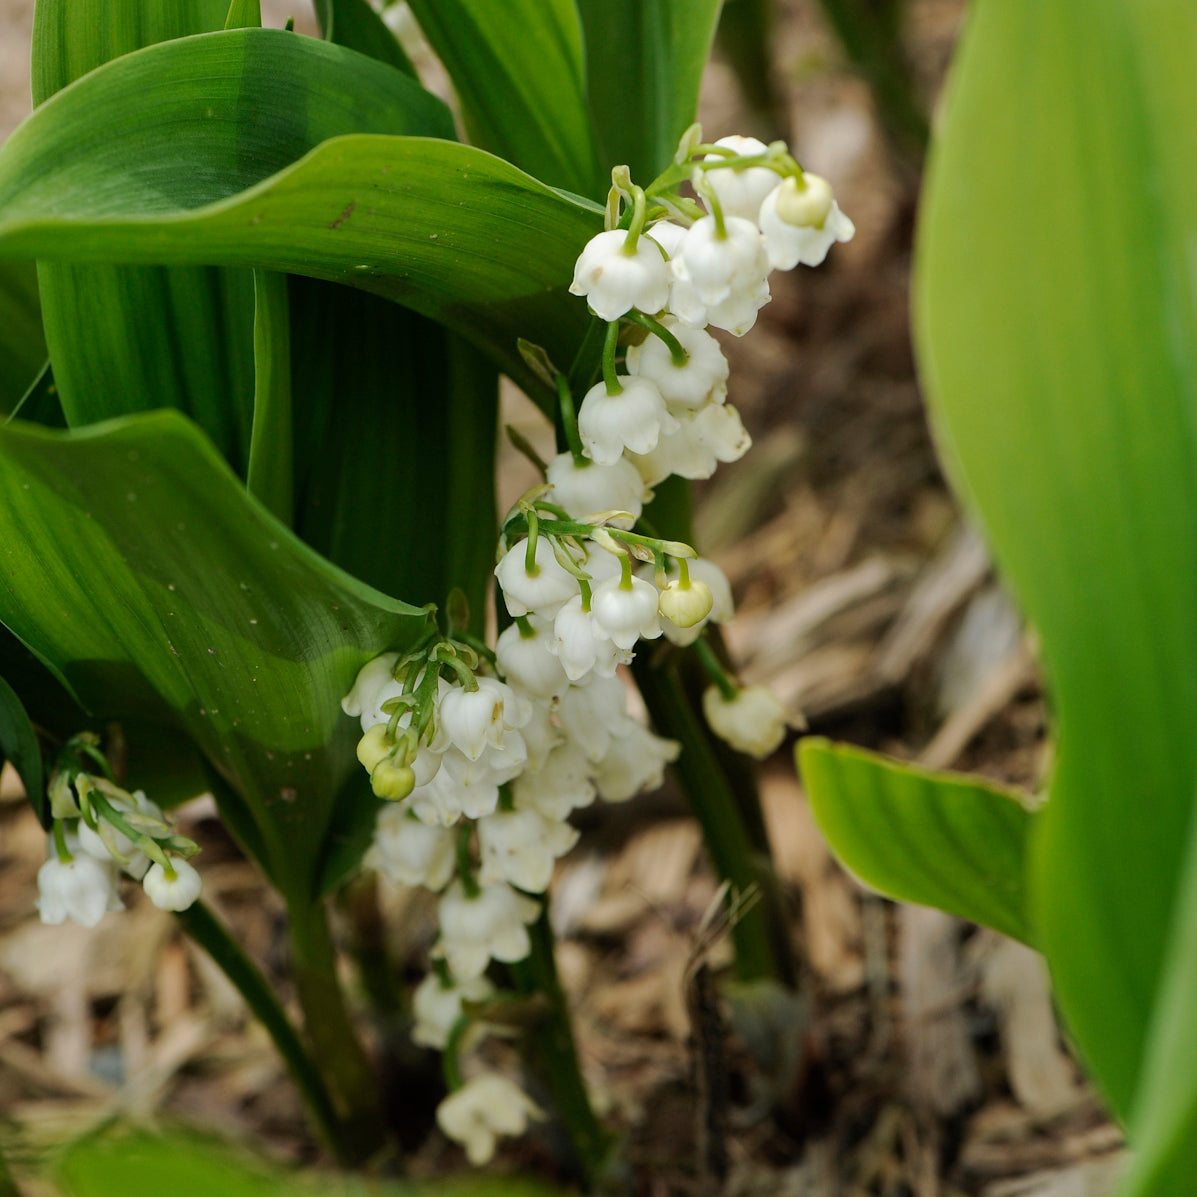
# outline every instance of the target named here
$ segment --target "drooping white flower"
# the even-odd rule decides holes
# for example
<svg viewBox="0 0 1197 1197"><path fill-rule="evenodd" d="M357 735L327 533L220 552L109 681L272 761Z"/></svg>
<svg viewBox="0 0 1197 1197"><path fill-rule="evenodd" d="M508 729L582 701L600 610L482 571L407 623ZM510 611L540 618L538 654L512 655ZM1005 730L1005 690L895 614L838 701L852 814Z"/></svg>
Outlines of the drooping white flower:
<svg viewBox="0 0 1197 1197"><path fill-rule="evenodd" d="M677 430L663 437L651 453L629 457L648 485L654 485L673 474L693 480L705 479L712 476L719 464L738 460L751 446L752 442L735 407L726 404L709 404L695 412L679 412Z"/></svg>
<svg viewBox="0 0 1197 1197"><path fill-rule="evenodd" d="M402 684L396 682L393 676L393 669L399 659L399 653L391 652L372 659L362 667L349 693L342 699L341 706L346 715L361 717L363 733L372 725L387 721L388 717L381 709L381 705L389 698L398 696L402 691Z"/></svg>
<svg viewBox="0 0 1197 1197"><path fill-rule="evenodd" d="M708 586L699 579L691 579L687 584L678 579L668 583L660 590L659 611L662 620L667 620L679 628L688 629L700 626L706 621L713 607L713 597Z"/></svg>
<svg viewBox="0 0 1197 1197"><path fill-rule="evenodd" d="M606 753L612 734L611 729L627 717L627 697L623 682L617 677L593 677L586 686L574 686L562 696L557 709L557 716L568 740L582 749L590 760L597 761Z"/></svg>
<svg viewBox="0 0 1197 1197"><path fill-rule="evenodd" d="M152 863L143 880L143 888L153 904L163 910L179 912L188 909L198 898L202 889L202 880L197 870L188 861L174 857L171 861L173 876L169 875L159 863Z"/></svg>
<svg viewBox="0 0 1197 1197"><path fill-rule="evenodd" d="M658 788L663 781L665 765L677 759L681 749L679 742L657 736L631 718L626 718L612 735L606 752L596 766L594 778L600 797L609 802L626 801L642 790Z"/></svg>
<svg viewBox="0 0 1197 1197"><path fill-rule="evenodd" d="M37 907L41 921L46 924L59 925L68 918L84 927L95 927L107 911L124 909L118 893L118 873L113 862L104 863L89 854L76 851L71 861L60 860L52 844L49 857L39 870Z"/></svg>
<svg viewBox="0 0 1197 1197"><path fill-rule="evenodd" d="M680 409L697 409L709 402L722 403L726 396L729 365L716 339L703 329L690 327L673 316L665 316L661 322L677 339L689 355L685 365L675 365L668 347L663 339L651 334L640 345L628 347L627 366L631 374L649 378L655 383L674 415Z"/></svg>
<svg viewBox="0 0 1197 1197"><path fill-rule="evenodd" d="M768 279L764 278L753 288L735 291L724 300L707 308L705 322L710 326L724 330L738 337L744 336L754 325L760 309L770 301L771 297Z"/></svg>
<svg viewBox="0 0 1197 1197"><path fill-rule="evenodd" d="M618 665L631 661L631 650L620 648L605 629L598 623L592 610L584 610L580 594L563 606L555 618L552 647L569 682L579 683L592 674L604 677L613 676Z"/></svg>
<svg viewBox="0 0 1197 1197"><path fill-rule="evenodd" d="M839 208L826 181L808 172L804 177L806 186L801 189L795 177L787 177L762 202L759 217L771 266L775 269L790 270L800 263L813 267L823 263L832 243L850 241L855 232L855 225Z"/></svg>
<svg viewBox="0 0 1197 1197"><path fill-rule="evenodd" d="M448 883L455 869L455 833L446 827L430 825L421 820L405 806L387 805L379 811L376 821L374 839L365 861L396 884L410 886L422 886L438 892Z"/></svg>
<svg viewBox="0 0 1197 1197"><path fill-rule="evenodd" d="M627 251L628 231L616 229L598 234L587 243L576 263L574 277L569 289L572 294L586 297L590 306L601 319L613 322L634 308L652 314L664 307L668 299L669 286L667 265L657 245L647 237L638 237L631 255Z"/></svg>
<svg viewBox="0 0 1197 1197"><path fill-rule="evenodd" d="M529 721L520 731L525 743L527 756L526 767L521 774L541 769L553 749L563 741L563 732L553 723L550 705L546 703L534 703L532 716Z"/></svg>
<svg viewBox="0 0 1197 1197"><path fill-rule="evenodd" d="M788 712L775 695L764 686L752 686L740 689L735 698L729 700L724 698L718 687L712 685L703 693L703 709L708 723L714 732L737 750L763 760L779 747L785 737L789 719Z"/></svg>
<svg viewBox="0 0 1197 1197"><path fill-rule="evenodd" d="M709 306L721 303L734 295L755 294L768 275L769 267L764 238L755 223L738 217L728 217L725 221L726 235L721 238L714 216L707 216L696 221L686 232L675 267L676 273L692 282L700 299Z"/></svg>
<svg viewBox="0 0 1197 1197"><path fill-rule="evenodd" d="M477 822L481 862L479 878L485 885L504 881L527 892L542 893L548 888L556 859L570 850L578 839L579 832L566 822L550 819L536 809L497 812Z"/></svg>
<svg viewBox="0 0 1197 1197"><path fill-rule="evenodd" d="M705 180L713 190L725 215L736 216L755 222L763 200L778 183L778 174L769 167L755 166L742 168L726 167L708 169L705 173ZM731 150L740 157L752 157L766 153L768 148L763 142L751 137L733 135L717 140L714 145ZM708 162L719 161L722 156L710 152L704 159Z"/></svg>
<svg viewBox="0 0 1197 1197"><path fill-rule="evenodd" d="M136 880L142 880L150 864L149 858L137 848L129 837L101 820L97 828L93 830L82 818L78 823L76 831L79 849L103 862L115 859L125 873ZM106 795L108 802L122 815L145 816L162 822L164 818L161 808L149 800L144 791L138 790L130 795L132 802L110 793Z"/></svg>
<svg viewBox="0 0 1197 1197"><path fill-rule="evenodd" d="M444 1134L462 1145L471 1164L480 1165L487 1163L493 1156L499 1135L515 1136L524 1133L530 1119L540 1119L544 1115L537 1105L513 1082L498 1074L487 1073L472 1078L441 1102L436 1111L437 1122Z"/></svg>
<svg viewBox="0 0 1197 1197"><path fill-rule="evenodd" d="M565 601L578 592L578 581L557 561L549 537L539 536L534 551L534 568L530 574L526 567L527 542L523 540L511 547L496 566L494 574L503 593L508 610L513 617L533 612L544 618L551 618Z"/></svg>
<svg viewBox="0 0 1197 1197"><path fill-rule="evenodd" d="M527 770L513 781L514 804L517 810L536 810L551 820L563 821L575 809L586 806L593 802L597 792L591 776L592 766L584 751L576 743L564 742L555 747L538 770Z"/></svg>
<svg viewBox="0 0 1197 1197"><path fill-rule="evenodd" d="M495 988L485 976L480 976L469 981L445 985L438 975L430 972L413 991L412 1004L414 1023L411 1033L412 1040L419 1045L441 1050L446 1047L449 1035L463 1011L463 1002L484 1002L494 994Z"/></svg>
<svg viewBox="0 0 1197 1197"><path fill-rule="evenodd" d="M712 607L706 618L692 627L682 628L672 622L663 616L661 622L664 636L675 644L684 647L694 643L708 622L723 623L728 621L734 616L734 602L730 585L723 571L713 562L704 558L695 558L687 560L691 579L704 582L712 595Z"/></svg>
<svg viewBox="0 0 1197 1197"><path fill-rule="evenodd" d="M667 306L670 314L686 325L700 328L706 325L707 306L700 298L696 288L686 272L680 256L681 247L687 230L685 226L667 221L661 221L651 227L651 236L662 246L669 258L670 293Z"/></svg>
<svg viewBox="0 0 1197 1197"><path fill-rule="evenodd" d="M527 926L539 916L541 904L504 884L483 885L477 898L469 899L459 878L452 882L441 897L438 906L438 920L442 932L437 951L445 958L454 977L461 983L481 976L491 958L510 963L526 958L531 947Z"/></svg>
<svg viewBox="0 0 1197 1197"><path fill-rule="evenodd" d="M498 637L495 651L498 666L510 685L525 694L547 702L564 692L570 683L553 650L553 624L528 616L528 633L514 623Z"/></svg>
<svg viewBox="0 0 1197 1197"><path fill-rule="evenodd" d="M520 697L508 686L494 678L478 677L475 690L456 685L443 697L438 708L439 725L451 744L471 761L476 761L488 745L496 747L501 744L506 730L515 729L525 723L531 712L527 699Z"/></svg>
<svg viewBox="0 0 1197 1197"><path fill-rule="evenodd" d="M598 465L611 465L618 461L625 449L643 454L654 448L661 434L672 430L676 425L659 390L649 379L632 376L621 377L622 389L616 396L608 394L605 383L599 382L587 392L578 413L578 429L585 452Z"/></svg>
<svg viewBox="0 0 1197 1197"><path fill-rule="evenodd" d="M652 639L662 635L658 618L659 593L652 584L634 576L625 584L621 578L608 578L594 587L591 599L591 608L595 621L619 648L631 650L639 638Z"/></svg>
<svg viewBox="0 0 1197 1197"><path fill-rule="evenodd" d="M621 456L606 466L589 460L583 466L575 462L571 453L558 454L548 465L547 480L554 487L549 497L576 519L612 510L627 511L631 517L609 520L612 526L629 529L641 515L646 488L635 468Z"/></svg>

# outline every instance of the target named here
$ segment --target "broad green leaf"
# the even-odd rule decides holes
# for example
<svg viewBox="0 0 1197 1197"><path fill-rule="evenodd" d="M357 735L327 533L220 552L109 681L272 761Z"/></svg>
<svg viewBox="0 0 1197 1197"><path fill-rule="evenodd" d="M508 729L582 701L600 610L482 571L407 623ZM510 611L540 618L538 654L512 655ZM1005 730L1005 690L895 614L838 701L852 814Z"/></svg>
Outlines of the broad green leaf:
<svg viewBox="0 0 1197 1197"><path fill-rule="evenodd" d="M187 412L205 428L237 468L244 469L252 399L252 292L245 271L232 274L200 269L172 270L122 267L85 267L42 263L38 273L44 300L46 334L55 366L62 405L72 423L84 423L129 411L173 405ZM39 0L35 12L32 72L36 104L111 59L156 42L221 28L227 0L183 0L170 4L147 5L138 0Z"/></svg>
<svg viewBox="0 0 1197 1197"><path fill-rule="evenodd" d="M292 524L293 511L291 343L287 277L270 271L255 271L255 313L254 328L255 384L253 426L247 481L248 489L277 518L288 525ZM311 415L317 415L320 409L312 408Z"/></svg>
<svg viewBox="0 0 1197 1197"><path fill-rule="evenodd" d="M463 1176L450 1176L434 1181L376 1183L318 1173L315 1169L305 1174L284 1170L231 1145L180 1129L163 1136L109 1133L75 1142L63 1155L54 1170L54 1181L64 1197L142 1197L165 1193L228 1197L550 1197L563 1191L534 1180L475 1171Z"/></svg>
<svg viewBox="0 0 1197 1197"><path fill-rule="evenodd" d="M1030 944L1034 934L1027 917L1024 878L1027 842L1034 820L1019 792L963 776L931 772L847 745L834 745L820 738L806 737L798 743L797 760L817 821L839 859L863 880L891 898L930 906L991 927Z"/></svg>
<svg viewBox="0 0 1197 1197"><path fill-rule="evenodd" d="M43 332L35 268L29 263L13 261L0 264L0 417L8 415L22 398L43 367L47 353Z"/></svg>
<svg viewBox="0 0 1197 1197"><path fill-rule="evenodd" d="M1029 878L1032 920L1074 1037L1117 1111L1135 1126L1136 1093L1143 1056L1178 1058L1178 1028L1159 1003L1184 972L1170 955L1185 938L1179 929L1184 879L1191 875L1197 742L1191 731L1197 700L1197 300L1191 250L1197 231L1197 194L1190 175L1197 154L1197 101L1197 8L1177 0L1043 4L1035 0L979 0L959 59L926 196L918 258L917 303L920 358L943 450L990 536L1000 564L1042 638L1058 725L1058 764L1049 802L1037 820ZM1188 1192L1197 1169L1197 1142L1193 1137L1159 1175L1153 1193Z"/></svg>
<svg viewBox="0 0 1197 1197"><path fill-rule="evenodd" d="M544 392L515 351L519 336L543 344L558 364L570 364L589 321L584 301L565 294L578 252L601 226L601 210L580 205L481 150L435 139L357 136L332 139L287 169L273 130L236 122L236 104L251 82L265 95L280 90L270 73L228 74L227 57L239 59L239 46L294 36L252 29L162 45L111 63L41 107L0 150L0 257L51 256L65 260L242 264L349 283L405 304L462 332L534 395ZM218 134L202 109L172 105L191 71L211 101L222 94L229 124ZM278 168L278 174L252 187L259 171ZM147 108L144 92L165 93Z"/></svg>
<svg viewBox="0 0 1197 1197"><path fill-rule="evenodd" d="M628 164L635 181L645 186L669 165L682 133L695 120L699 87L719 16L721 0L576 0L583 27L590 115L604 172L618 164Z"/></svg>
<svg viewBox="0 0 1197 1197"><path fill-rule="evenodd" d="M362 663L383 650L408 644L426 625L426 614L371 589L321 559L251 499L210 443L185 418L170 410L115 420L64 434L14 422L0 431L0 524L12 530L0 550L0 619L36 653L96 717L175 721L201 748L240 802L225 811L278 886L291 897L312 892L332 813L346 787L360 788L365 776L354 759L355 725L338 707Z"/></svg>
<svg viewBox="0 0 1197 1197"><path fill-rule="evenodd" d="M585 77L578 13L572 0L511 0L501 5L489 0L412 0L411 7L424 33L453 78L471 142L506 159L550 185L601 200L609 185L609 170L597 163L586 100Z"/></svg>
<svg viewBox="0 0 1197 1197"><path fill-rule="evenodd" d="M415 79L417 75L415 68L394 35L367 0L315 0L315 9L324 37L328 40L382 61Z"/></svg>
<svg viewBox="0 0 1197 1197"><path fill-rule="evenodd" d="M292 278L293 374L297 407L308 414L297 432L297 531L313 547L351 573L374 586L417 603L443 604L451 587L461 586L481 613L497 535L494 505L494 434L498 382L493 368L472 348L427 319L364 292L299 278Z"/></svg>
<svg viewBox="0 0 1197 1197"><path fill-rule="evenodd" d="M231 0L223 27L227 29L238 28L260 28L262 24L262 18L260 0Z"/></svg>
<svg viewBox="0 0 1197 1197"><path fill-rule="evenodd" d="M12 764L22 782L27 797L44 828L50 826L50 818L44 780L41 752L36 733L24 706L16 693L4 678L0 676L0 766L6 760Z"/></svg>

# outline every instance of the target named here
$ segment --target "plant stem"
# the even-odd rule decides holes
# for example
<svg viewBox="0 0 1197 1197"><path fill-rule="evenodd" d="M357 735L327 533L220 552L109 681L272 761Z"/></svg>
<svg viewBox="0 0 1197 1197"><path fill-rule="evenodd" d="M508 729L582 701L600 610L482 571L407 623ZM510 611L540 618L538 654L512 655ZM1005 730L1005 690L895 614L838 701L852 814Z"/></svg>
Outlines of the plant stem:
<svg viewBox="0 0 1197 1197"><path fill-rule="evenodd" d="M266 1029L283 1059L308 1108L310 1114L331 1149L336 1150L340 1132L339 1121L326 1085L274 992L261 972L206 904L197 902L176 916L184 931L204 949L242 996L251 1011Z"/></svg>
<svg viewBox="0 0 1197 1197"><path fill-rule="evenodd" d="M743 914L732 928L737 973L742 980L773 979L792 989L797 985L797 968L789 937L788 924L750 774L745 770L734 781L713 745L704 723L695 714L675 662L653 663L646 654L634 661L633 670L657 731L683 744L676 768L693 811L702 828L706 847L720 876L742 892L755 886L763 900Z"/></svg>
<svg viewBox="0 0 1197 1197"><path fill-rule="evenodd" d="M337 977L337 962L324 903L293 897L287 902L290 916L289 941L292 972L309 1042L331 1095L338 1120L336 1151L343 1164L362 1164L386 1146L377 1079L353 1027Z"/></svg>
<svg viewBox="0 0 1197 1197"><path fill-rule="evenodd" d="M576 1154L578 1167L590 1192L600 1191L611 1170L613 1137L601 1124L594 1113L581 1072L566 998L558 977L553 951L553 937L546 900L540 919L529 928L532 945L531 954L524 960L509 966L511 976L519 992L526 995L541 995L548 1003L548 1012L526 1037L526 1050L532 1069L547 1085Z"/></svg>

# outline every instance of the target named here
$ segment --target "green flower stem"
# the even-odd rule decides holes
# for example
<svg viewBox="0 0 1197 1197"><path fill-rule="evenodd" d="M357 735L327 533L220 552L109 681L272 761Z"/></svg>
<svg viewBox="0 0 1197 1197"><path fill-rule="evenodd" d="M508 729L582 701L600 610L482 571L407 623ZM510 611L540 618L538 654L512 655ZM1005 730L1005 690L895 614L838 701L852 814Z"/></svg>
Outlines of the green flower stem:
<svg viewBox="0 0 1197 1197"><path fill-rule="evenodd" d="M739 690L735 683L723 666L705 634L694 643L695 654L710 679L718 688L723 698L730 702L738 696Z"/></svg>
<svg viewBox="0 0 1197 1197"><path fill-rule="evenodd" d="M556 1110L567 1130L577 1158L577 1165L589 1192L603 1192L603 1182L612 1171L614 1138L600 1123L593 1110L581 1072L566 998L557 974L553 950L554 943L546 901L539 919L529 929L532 945L531 953L527 958L508 967L515 988L523 995L547 1001L549 1010L525 1038L525 1050L530 1068L546 1085L553 1098Z"/></svg>
<svg viewBox="0 0 1197 1197"><path fill-rule="evenodd" d="M589 463L589 459L585 457L578 427L575 404L568 377L560 373L556 380L563 431L570 451L576 464Z"/></svg>
<svg viewBox="0 0 1197 1197"><path fill-rule="evenodd" d="M337 961L324 904L319 900L305 902L297 895L289 895L289 942L292 973L313 1056L325 1080L337 1117L336 1155L344 1164L362 1164L386 1147L377 1080L351 1022L337 977Z"/></svg>
<svg viewBox="0 0 1197 1197"><path fill-rule="evenodd" d="M670 352L672 364L679 369L685 367L689 360L689 355L676 336L658 320L653 317L634 309L626 314L624 318L642 326L665 343Z"/></svg>
<svg viewBox="0 0 1197 1197"><path fill-rule="evenodd" d="M602 373L608 396L616 396L622 393L623 385L617 373L616 360L616 353L620 328L619 320L608 324L603 346L602 365Z"/></svg>
<svg viewBox="0 0 1197 1197"><path fill-rule="evenodd" d="M704 836L705 844L719 875L742 892L755 885L763 900L743 914L730 930L736 951L736 972L742 980L773 979L793 989L797 985L797 969L780 889L770 858L767 837L750 773L742 768L733 773L717 751L706 728L692 706L676 664L669 662L652 665L648 654L640 654L632 668L657 732L679 741L683 748L675 767Z"/></svg>
<svg viewBox="0 0 1197 1197"><path fill-rule="evenodd" d="M183 930L204 949L242 996L251 1011L267 1030L302 1096L312 1118L330 1149L340 1157L341 1125L334 1104L324 1080L265 977L206 904L197 902L175 916Z"/></svg>

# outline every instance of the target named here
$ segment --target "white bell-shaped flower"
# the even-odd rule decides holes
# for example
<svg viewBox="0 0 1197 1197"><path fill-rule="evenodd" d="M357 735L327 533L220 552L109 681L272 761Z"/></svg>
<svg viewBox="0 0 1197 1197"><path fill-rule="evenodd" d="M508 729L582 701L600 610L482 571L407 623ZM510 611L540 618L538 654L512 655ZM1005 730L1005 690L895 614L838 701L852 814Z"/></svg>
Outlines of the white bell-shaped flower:
<svg viewBox="0 0 1197 1197"><path fill-rule="evenodd" d="M533 698L548 701L558 696L568 688L569 682L553 650L553 624L528 616L529 626L528 633L515 623L510 626L498 637L495 650L498 667L513 688Z"/></svg>
<svg viewBox="0 0 1197 1197"><path fill-rule="evenodd" d="M436 1111L437 1123L444 1134L462 1145L471 1164L478 1166L490 1162L499 1136L516 1136L524 1133L530 1120L543 1118L543 1112L515 1083L498 1074L486 1073L473 1078L442 1100Z"/></svg>
<svg viewBox="0 0 1197 1197"><path fill-rule="evenodd" d="M785 738L790 716L779 699L768 689L762 686L752 686L740 689L734 699L726 699L717 687L712 685L703 694L703 711L712 730L734 748L758 759L764 759L777 749Z"/></svg>
<svg viewBox="0 0 1197 1197"><path fill-rule="evenodd" d="M570 850L577 841L579 832L566 822L550 819L535 809L497 812L477 822L481 862L479 878L485 885L504 881L527 892L542 893L548 888L556 859Z"/></svg>
<svg viewBox="0 0 1197 1197"><path fill-rule="evenodd" d="M603 320L613 322L634 308L652 314L663 308L668 300L669 280L667 265L657 245L647 237L639 236L631 253L627 253L628 231L616 229L598 234L587 243L576 263L574 277L569 289L572 294L586 297L591 309Z"/></svg>
<svg viewBox="0 0 1197 1197"><path fill-rule="evenodd" d="M369 661L360 669L351 691L342 699L341 706L346 715L361 717L363 733L376 723L385 722L388 716L380 710L383 702L402 693L402 684L396 682L393 676L393 669L399 659L399 654L393 652L384 654Z"/></svg>
<svg viewBox="0 0 1197 1197"><path fill-rule="evenodd" d="M533 712L529 722L519 731L525 742L527 758L524 773L541 769L552 750L564 740L564 735L560 728L553 722L551 705L543 703L533 703Z"/></svg>
<svg viewBox="0 0 1197 1197"><path fill-rule="evenodd" d="M599 382L587 392L578 413L578 429L585 452L598 465L611 465L619 460L625 449L637 453L646 453L655 447L662 432L672 431L676 424L655 384L645 378L626 376L620 379L623 390L615 395L608 394L605 383Z"/></svg>
<svg viewBox="0 0 1197 1197"><path fill-rule="evenodd" d="M704 558L694 558L687 561L691 578L706 585L712 596L712 608L705 619L688 628L680 627L663 616L661 622L664 635L673 643L683 647L694 643L708 623L725 623L734 616L734 602L730 585L726 576L714 562Z"/></svg>
<svg viewBox="0 0 1197 1197"><path fill-rule="evenodd" d="M459 878L452 882L438 901L438 917L441 933L438 950L445 958L454 977L461 983L481 976L491 958L510 963L526 958L531 947L527 926L539 916L541 904L504 884L484 885L475 899L467 896Z"/></svg>
<svg viewBox="0 0 1197 1197"><path fill-rule="evenodd" d="M574 686L560 699L556 714L569 743L577 744L591 761L598 761L607 751L611 737L611 729L621 723L627 716L627 694L622 681L616 676L609 677L595 676L585 686Z"/></svg>
<svg viewBox="0 0 1197 1197"><path fill-rule="evenodd" d="M374 839L365 862L375 868L395 884L409 886L423 886L434 891L442 889L453 875L456 861L456 837L453 831L443 826L428 825L405 806L389 805L379 811L376 821Z"/></svg>
<svg viewBox="0 0 1197 1197"><path fill-rule="evenodd" d="M687 353L688 359L684 365L675 365L668 347L663 339L651 334L640 345L629 347L627 354L627 366L630 374L651 379L655 383L673 414L677 415L678 409L697 409L709 402L722 403L726 396L729 365L717 340L703 329L690 327L671 315L662 318L662 324L675 336Z"/></svg>
<svg viewBox="0 0 1197 1197"><path fill-rule="evenodd" d="M538 770L524 772L513 783L514 804L517 810L535 810L550 819L560 821L566 819L572 810L592 804L597 792L591 776L592 766L585 753L578 745L566 742L555 747Z"/></svg>
<svg viewBox="0 0 1197 1197"><path fill-rule="evenodd" d="M658 617L659 593L652 584L634 576L625 584L620 578L610 578L597 585L592 592L591 609L596 622L619 648L632 649L638 638L653 639L662 635Z"/></svg>
<svg viewBox="0 0 1197 1197"><path fill-rule="evenodd" d="M755 294L768 275L769 267L764 238L755 223L732 215L725 220L726 235L721 237L714 216L699 218L687 231L674 269L676 273L692 282L702 302L709 306L719 304L734 295Z"/></svg>
<svg viewBox="0 0 1197 1197"><path fill-rule="evenodd" d="M618 665L631 662L631 649L621 649L596 619L592 610L584 610L580 594L565 604L558 613L554 622L553 650L568 680L574 683L580 683L592 674L604 677L613 676Z"/></svg>
<svg viewBox="0 0 1197 1197"><path fill-rule="evenodd" d="M678 742L657 736L629 717L615 729L606 752L596 766L594 778L600 797L609 802L626 801L642 790L658 788L663 781L665 765L677 759L681 748Z"/></svg>
<svg viewBox="0 0 1197 1197"><path fill-rule="evenodd" d="M414 1018L411 1037L416 1044L442 1051L447 1046L449 1035L463 1011L463 1002L483 1002L492 997L496 989L484 975L465 982L446 985L436 973L429 973L417 987L412 994L412 1011Z"/></svg>
<svg viewBox="0 0 1197 1197"><path fill-rule="evenodd" d="M557 561L551 541L546 536L539 536L535 544L533 572L529 573L526 566L527 543L523 540L511 547L496 566L494 574L503 592L507 608L513 617L531 612L550 620L564 602L578 592L578 581Z"/></svg>
<svg viewBox="0 0 1197 1197"><path fill-rule="evenodd" d="M770 301L771 295L768 281L765 277L754 288L735 291L720 303L709 306L706 311L706 322L709 326L727 331L737 337L742 337L754 326L760 309Z"/></svg>
<svg viewBox="0 0 1197 1197"><path fill-rule="evenodd" d="M558 454L548 465L547 480L553 487L550 498L577 520L602 512L617 510L628 512L630 517L610 520L612 526L630 529L642 511L646 488L635 468L621 456L609 464L602 465L590 460L580 466L569 452Z"/></svg>
<svg viewBox="0 0 1197 1197"><path fill-rule="evenodd" d="M157 863L151 865L142 882L146 894L154 905L163 910L178 912L188 909L198 898L202 890L202 880L197 870L188 862L180 858L172 858L170 873Z"/></svg>
<svg viewBox="0 0 1197 1197"><path fill-rule="evenodd" d="M86 853L76 851L71 861L60 860L52 844L49 857L39 870L37 879L39 895L37 905L41 922L57 926L69 918L79 925L90 928L98 924L107 911L124 909L118 893L118 873L112 861L105 863Z"/></svg>
<svg viewBox="0 0 1197 1197"><path fill-rule="evenodd" d="M731 404L709 404L697 411L679 413L677 430L663 437L652 453L629 457L647 484L654 485L673 474L694 480L712 477L719 464L738 460L751 446L751 438L745 429L737 411Z"/></svg>
<svg viewBox="0 0 1197 1197"><path fill-rule="evenodd" d="M713 607L713 598L710 590L702 580L692 579L684 582L679 579L668 583L660 590L659 613L662 621L668 621L680 628L688 629L697 627L705 623Z"/></svg>
<svg viewBox="0 0 1197 1197"><path fill-rule="evenodd" d="M476 689L470 690L462 686L452 688L439 703L438 714L440 726L452 745L471 761L477 760L488 745L498 747L502 742L505 730L518 728L531 714L527 699L519 697L510 687L494 678L479 677Z"/></svg>
<svg viewBox="0 0 1197 1197"><path fill-rule="evenodd" d="M705 170L705 180L714 191L724 214L738 217L755 222L763 200L778 184L778 174L768 166L747 167L723 167ZM756 138L734 135L718 139L714 145L731 150L740 157L752 157L765 154L769 148ZM705 162L720 161L723 156L711 153L706 155Z"/></svg>
<svg viewBox="0 0 1197 1197"><path fill-rule="evenodd" d="M855 233L855 226L831 196L830 186L821 177L808 173L804 176L806 187L800 189L797 178L787 177L762 202L759 217L770 263L774 269L789 270L800 264L817 267L824 261L832 244L851 240Z"/></svg>

